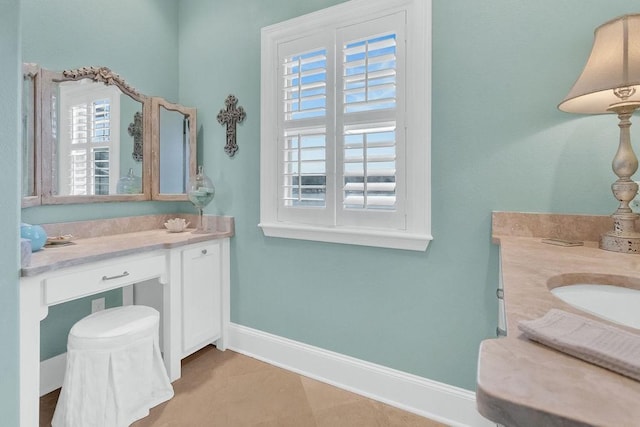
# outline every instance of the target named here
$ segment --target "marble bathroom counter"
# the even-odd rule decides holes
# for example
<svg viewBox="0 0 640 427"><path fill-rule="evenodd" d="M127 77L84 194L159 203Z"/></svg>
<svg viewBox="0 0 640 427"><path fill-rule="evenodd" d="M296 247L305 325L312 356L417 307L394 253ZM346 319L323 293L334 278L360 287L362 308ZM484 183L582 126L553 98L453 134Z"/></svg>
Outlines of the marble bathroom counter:
<svg viewBox="0 0 640 427"><path fill-rule="evenodd" d="M584 246L562 247L541 243L542 237L573 238L577 236L550 235L525 237L502 234L494 219L493 239L500 245L501 265L507 323L507 337L486 340L481 343L479 353L477 387L477 405L480 413L491 420L507 426L640 426L640 382L631 379L528 340L517 328L518 322L542 317L550 308L557 308L605 322L567 304L553 295L549 289L565 284L578 283L581 276L590 283L595 283L591 278L596 275L606 282L608 277L615 277L615 282L628 287L640 289L640 256L609 252L599 249L596 241L586 241ZM640 331L616 324L616 326L636 333Z"/></svg>
<svg viewBox="0 0 640 427"><path fill-rule="evenodd" d="M181 233L172 233L161 227L165 217L153 217L155 222L151 223L146 218L136 219L148 225L157 227L140 231L131 231L122 224L132 224L132 221L114 220L97 221L77 223L53 224L44 226L49 235L56 235L49 230L60 230L58 234L73 234L78 237L70 244L45 246L42 250L32 253L29 266L21 268L21 277L34 276L46 272L59 269L117 257L152 251L159 249L167 249L217 239L234 236L233 218L229 218L214 225L214 229L202 234L194 234L192 227ZM93 230L99 229L96 222L103 226L102 231L106 234L97 236L95 232L91 233L84 231L83 227ZM118 233L113 233L114 226L124 232ZM141 228L146 228L138 224L133 224Z"/></svg>

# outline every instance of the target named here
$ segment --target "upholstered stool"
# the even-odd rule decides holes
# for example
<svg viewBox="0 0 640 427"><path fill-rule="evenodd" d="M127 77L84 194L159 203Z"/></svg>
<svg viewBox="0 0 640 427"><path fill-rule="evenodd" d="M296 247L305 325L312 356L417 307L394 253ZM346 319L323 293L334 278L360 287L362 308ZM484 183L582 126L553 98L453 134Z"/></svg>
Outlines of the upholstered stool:
<svg viewBox="0 0 640 427"><path fill-rule="evenodd" d="M78 321L71 329L68 337L66 370L62 388L52 422L52 426L79 427L100 426L109 427L126 426L149 414L149 409L173 397L173 391L162 360L158 343L159 329L159 312L148 306L130 305L96 312Z"/></svg>

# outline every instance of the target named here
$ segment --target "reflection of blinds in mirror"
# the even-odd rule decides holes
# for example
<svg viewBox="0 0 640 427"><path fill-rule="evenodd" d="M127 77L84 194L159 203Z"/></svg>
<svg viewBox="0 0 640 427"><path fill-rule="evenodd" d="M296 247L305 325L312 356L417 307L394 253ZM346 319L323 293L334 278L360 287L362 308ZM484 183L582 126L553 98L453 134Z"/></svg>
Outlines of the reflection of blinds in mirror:
<svg viewBox="0 0 640 427"><path fill-rule="evenodd" d="M111 127L110 122L110 104L108 100L98 100L92 103L91 113L92 125L92 135L91 142L95 143L100 142L110 142L110 131Z"/></svg>
<svg viewBox="0 0 640 427"><path fill-rule="evenodd" d="M108 99L100 99L92 102L72 106L70 110L70 125L71 143L74 148L71 153L71 167L69 171L70 195L109 194L109 164L108 160L110 141L110 104Z"/></svg>
<svg viewBox="0 0 640 427"><path fill-rule="evenodd" d="M115 194L119 171L119 91L104 85L93 86L85 84L78 85L76 81L76 85L66 89L64 85L60 84L60 113L59 154L59 191L61 195L102 195Z"/></svg>

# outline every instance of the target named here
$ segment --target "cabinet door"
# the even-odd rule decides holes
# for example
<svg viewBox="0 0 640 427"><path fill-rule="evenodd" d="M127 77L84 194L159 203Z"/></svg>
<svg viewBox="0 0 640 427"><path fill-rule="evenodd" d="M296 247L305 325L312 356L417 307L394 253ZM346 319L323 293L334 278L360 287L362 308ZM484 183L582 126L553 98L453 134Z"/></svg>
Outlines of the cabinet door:
<svg viewBox="0 0 640 427"><path fill-rule="evenodd" d="M195 246L182 251L182 342L183 357L190 354L221 337L221 247L219 241Z"/></svg>

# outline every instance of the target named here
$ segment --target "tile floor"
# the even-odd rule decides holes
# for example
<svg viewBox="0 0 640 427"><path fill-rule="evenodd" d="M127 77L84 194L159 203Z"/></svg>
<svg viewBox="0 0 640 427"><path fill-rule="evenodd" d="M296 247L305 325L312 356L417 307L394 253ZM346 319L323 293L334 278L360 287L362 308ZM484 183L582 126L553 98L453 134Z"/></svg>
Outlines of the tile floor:
<svg viewBox="0 0 640 427"><path fill-rule="evenodd" d="M182 377L173 383L175 394L174 398L152 409L147 417L134 423L132 427L184 427L188 426L243 427L436 427L443 426L439 423L328 385L231 351L220 352L212 346L208 347L183 360ZM54 391L40 399L40 426L49 426L59 391Z"/></svg>

